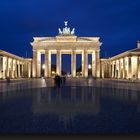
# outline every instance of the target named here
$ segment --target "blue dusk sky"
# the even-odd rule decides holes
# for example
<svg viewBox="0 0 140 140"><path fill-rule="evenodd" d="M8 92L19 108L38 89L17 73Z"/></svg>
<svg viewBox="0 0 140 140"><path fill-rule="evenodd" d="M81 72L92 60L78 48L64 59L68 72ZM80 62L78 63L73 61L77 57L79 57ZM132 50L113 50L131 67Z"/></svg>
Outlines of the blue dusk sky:
<svg viewBox="0 0 140 140"><path fill-rule="evenodd" d="M39 37L52 36L56 36L58 33L58 28L64 26L64 20L69 20L69 26L76 29L76 36L90 36L100 37L100 41L104 44L101 47L101 58L106 56L110 57L127 50L130 49L136 48L137 42L140 38L140 0L0 0L0 49L25 57L26 55L26 50L28 53L28 57L32 57L32 48L30 44L35 36ZM68 60L69 61L70 57L67 57Z"/></svg>

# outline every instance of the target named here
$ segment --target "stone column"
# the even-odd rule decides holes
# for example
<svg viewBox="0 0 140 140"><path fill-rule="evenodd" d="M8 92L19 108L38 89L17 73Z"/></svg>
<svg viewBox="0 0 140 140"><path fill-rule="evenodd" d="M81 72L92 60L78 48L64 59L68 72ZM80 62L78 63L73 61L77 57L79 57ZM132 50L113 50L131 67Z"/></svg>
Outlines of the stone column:
<svg viewBox="0 0 140 140"><path fill-rule="evenodd" d="M17 78L19 78L18 67L19 67L18 64L18 60L16 61L17 63Z"/></svg>
<svg viewBox="0 0 140 140"><path fill-rule="evenodd" d="M84 53L82 51L82 77L84 77L85 66L84 65Z"/></svg>
<svg viewBox="0 0 140 140"><path fill-rule="evenodd" d="M138 79L140 79L140 57L138 57Z"/></svg>
<svg viewBox="0 0 140 140"><path fill-rule="evenodd" d="M108 64L109 66L109 72L108 75L110 79L112 76L112 67L110 59L109 60Z"/></svg>
<svg viewBox="0 0 140 140"><path fill-rule="evenodd" d="M11 77L11 58L8 58L8 77L12 78Z"/></svg>
<svg viewBox="0 0 140 140"><path fill-rule="evenodd" d="M21 67L22 65L21 76L24 77L24 62L22 62L22 63Z"/></svg>
<svg viewBox="0 0 140 140"><path fill-rule="evenodd" d="M28 77L28 62L26 61L25 65L26 77Z"/></svg>
<svg viewBox="0 0 140 140"><path fill-rule="evenodd" d="M29 61L28 66L28 78L31 78L31 63Z"/></svg>
<svg viewBox="0 0 140 140"><path fill-rule="evenodd" d="M50 54L49 50L45 50L45 72L44 70L45 74L44 73L45 77L51 77L51 52Z"/></svg>
<svg viewBox="0 0 140 140"><path fill-rule="evenodd" d="M123 58L123 79L127 78L126 77L125 72L125 58Z"/></svg>
<svg viewBox="0 0 140 140"><path fill-rule="evenodd" d="M84 50L82 54L82 76L84 77L88 77L88 55L87 51Z"/></svg>
<svg viewBox="0 0 140 140"><path fill-rule="evenodd" d="M28 78L29 70L29 66L27 60L24 64L24 75L27 79Z"/></svg>
<svg viewBox="0 0 140 140"><path fill-rule="evenodd" d="M116 78L116 61L114 61L113 65L114 69L113 67L114 71L113 74L113 78Z"/></svg>
<svg viewBox="0 0 140 140"><path fill-rule="evenodd" d="M15 60L15 78L17 78L18 77L17 72L17 60Z"/></svg>
<svg viewBox="0 0 140 140"><path fill-rule="evenodd" d="M49 77L51 77L51 73L52 75L51 70L51 51L49 51L49 64L48 68L49 72Z"/></svg>
<svg viewBox="0 0 140 140"><path fill-rule="evenodd" d="M101 68L102 72L101 70L102 78L105 78L105 65L103 61L101 64L102 67Z"/></svg>
<svg viewBox="0 0 140 140"><path fill-rule="evenodd" d="M92 75L93 77L96 77L96 56L95 56L96 54L95 54L95 51L93 51L93 53L92 53ZM104 65L104 64L103 64ZM104 66L103 66L104 67Z"/></svg>
<svg viewBox="0 0 140 140"><path fill-rule="evenodd" d="M136 77L138 80L138 71L139 59L137 55L136 59L137 63L136 61Z"/></svg>
<svg viewBox="0 0 140 140"><path fill-rule="evenodd" d="M2 74L2 78L5 79L6 77L6 72L5 74L6 70L6 59L3 55L2 60L2 72L3 70Z"/></svg>
<svg viewBox="0 0 140 140"><path fill-rule="evenodd" d="M0 79L3 79L3 57L1 55L0 60Z"/></svg>
<svg viewBox="0 0 140 140"><path fill-rule="evenodd" d="M11 78L14 78L14 61L15 60L11 59Z"/></svg>
<svg viewBox="0 0 140 140"><path fill-rule="evenodd" d="M23 66L23 77L26 77L26 61L24 61Z"/></svg>
<svg viewBox="0 0 140 140"><path fill-rule="evenodd" d="M21 78L20 67L20 61L18 61L18 78Z"/></svg>
<svg viewBox="0 0 140 140"><path fill-rule="evenodd" d="M128 59L129 61L128 57L123 58L125 59L125 70L126 70L125 74L125 78L128 79L129 77L129 67L128 69L129 64Z"/></svg>
<svg viewBox="0 0 140 140"><path fill-rule="evenodd" d="M96 60L95 58L96 62L96 77L100 78L100 51L99 50L94 52L96 53L95 57L96 55Z"/></svg>
<svg viewBox="0 0 140 140"><path fill-rule="evenodd" d="M7 77L8 67L8 58L6 57L4 57L4 77L6 78Z"/></svg>
<svg viewBox="0 0 140 140"><path fill-rule="evenodd" d="M112 61L112 78L116 77L113 75L115 75L115 71L114 64L115 66L114 61Z"/></svg>
<svg viewBox="0 0 140 140"><path fill-rule="evenodd" d="M133 77L132 74L132 70L131 67L132 69L132 64L131 57L128 57L128 78L132 78Z"/></svg>
<svg viewBox="0 0 140 140"><path fill-rule="evenodd" d="M37 55L37 78L40 78L41 76L41 54L38 50Z"/></svg>
<svg viewBox="0 0 140 140"><path fill-rule="evenodd" d="M9 58L7 56L7 64L6 62L7 66L6 69L7 73L6 71L6 77L9 77Z"/></svg>
<svg viewBox="0 0 140 140"><path fill-rule="evenodd" d="M15 78L15 59L13 59L13 78Z"/></svg>
<svg viewBox="0 0 140 140"><path fill-rule="evenodd" d="M76 52L74 51L72 51L71 60L71 69L72 77L76 77Z"/></svg>
<svg viewBox="0 0 140 140"><path fill-rule="evenodd" d="M92 75L93 77L97 77L100 78L100 52L98 49L97 51L93 51L92 56Z"/></svg>
<svg viewBox="0 0 140 140"><path fill-rule="evenodd" d="M12 64L11 66L12 61L10 57L9 60L9 77L12 78Z"/></svg>
<svg viewBox="0 0 140 140"><path fill-rule="evenodd" d="M8 77L12 78L12 59L10 58L8 58Z"/></svg>
<svg viewBox="0 0 140 140"><path fill-rule="evenodd" d="M57 64L56 73L59 75L61 75L61 53L59 49L57 52Z"/></svg>
<svg viewBox="0 0 140 140"><path fill-rule="evenodd" d="M27 78L30 78L31 76L31 66L30 62L27 62L27 69L28 67L27 72Z"/></svg>
<svg viewBox="0 0 140 140"><path fill-rule="evenodd" d="M34 77L38 78L41 77L41 53L37 50L33 50L33 77L36 78Z"/></svg>
<svg viewBox="0 0 140 140"><path fill-rule="evenodd" d="M137 56L133 56L132 58L131 56L131 76L132 78L136 78L137 80L138 76L138 57Z"/></svg>
<svg viewBox="0 0 140 140"><path fill-rule="evenodd" d="M112 60L112 76L110 77L114 78L114 62Z"/></svg>
<svg viewBox="0 0 140 140"><path fill-rule="evenodd" d="M49 61L48 59L49 55L49 51L47 50L45 50L45 66L44 75L45 77L49 77L49 69L48 71Z"/></svg>
<svg viewBox="0 0 140 140"><path fill-rule="evenodd" d="M33 78L36 78L37 76L37 50L33 50L33 64L32 68L33 66L32 70L32 74Z"/></svg>
<svg viewBox="0 0 140 140"><path fill-rule="evenodd" d="M120 80L121 76L121 63L119 58L118 63L118 77Z"/></svg>
<svg viewBox="0 0 140 140"><path fill-rule="evenodd" d="M114 78L117 78L117 63L115 59L115 71L114 69L115 73Z"/></svg>

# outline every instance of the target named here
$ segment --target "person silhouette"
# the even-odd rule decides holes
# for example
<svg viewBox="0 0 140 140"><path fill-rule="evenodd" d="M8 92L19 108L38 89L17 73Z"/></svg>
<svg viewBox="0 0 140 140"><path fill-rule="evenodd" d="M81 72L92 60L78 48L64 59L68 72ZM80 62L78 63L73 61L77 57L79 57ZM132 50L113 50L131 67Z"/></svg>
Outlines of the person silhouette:
<svg viewBox="0 0 140 140"><path fill-rule="evenodd" d="M59 88L61 87L61 83L62 83L61 77L57 74L55 77L55 86Z"/></svg>
<svg viewBox="0 0 140 140"><path fill-rule="evenodd" d="M63 76L62 78L62 82L65 86L66 80L66 76Z"/></svg>

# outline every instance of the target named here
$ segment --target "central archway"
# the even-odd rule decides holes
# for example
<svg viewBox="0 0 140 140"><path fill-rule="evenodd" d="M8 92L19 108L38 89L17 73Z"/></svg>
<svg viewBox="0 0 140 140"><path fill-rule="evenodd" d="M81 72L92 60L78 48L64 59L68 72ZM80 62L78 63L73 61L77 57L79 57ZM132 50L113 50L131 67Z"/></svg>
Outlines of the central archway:
<svg viewBox="0 0 140 140"><path fill-rule="evenodd" d="M61 58L62 60L62 65L61 63L62 67L62 73L61 71L62 75L66 75L70 76L71 74L71 54L62 54Z"/></svg>

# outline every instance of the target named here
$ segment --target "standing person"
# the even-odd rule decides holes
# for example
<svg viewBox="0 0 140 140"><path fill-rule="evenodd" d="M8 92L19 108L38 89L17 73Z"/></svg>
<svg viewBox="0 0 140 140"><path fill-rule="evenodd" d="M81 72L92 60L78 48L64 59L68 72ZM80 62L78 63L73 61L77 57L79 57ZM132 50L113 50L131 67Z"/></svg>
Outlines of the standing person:
<svg viewBox="0 0 140 140"><path fill-rule="evenodd" d="M60 76L58 74L58 88L60 88L62 83L62 80Z"/></svg>
<svg viewBox="0 0 140 140"><path fill-rule="evenodd" d="M59 88L60 88L61 84L62 80L61 82L61 77L58 75L56 75L55 78L55 86Z"/></svg>
<svg viewBox="0 0 140 140"><path fill-rule="evenodd" d="M66 80L66 76L63 76L63 83L65 86Z"/></svg>
<svg viewBox="0 0 140 140"><path fill-rule="evenodd" d="M6 79L8 84L9 82L10 84L10 77L8 77Z"/></svg>
<svg viewBox="0 0 140 140"><path fill-rule="evenodd" d="M57 81L58 75L55 75L54 82L54 83L57 88Z"/></svg>

